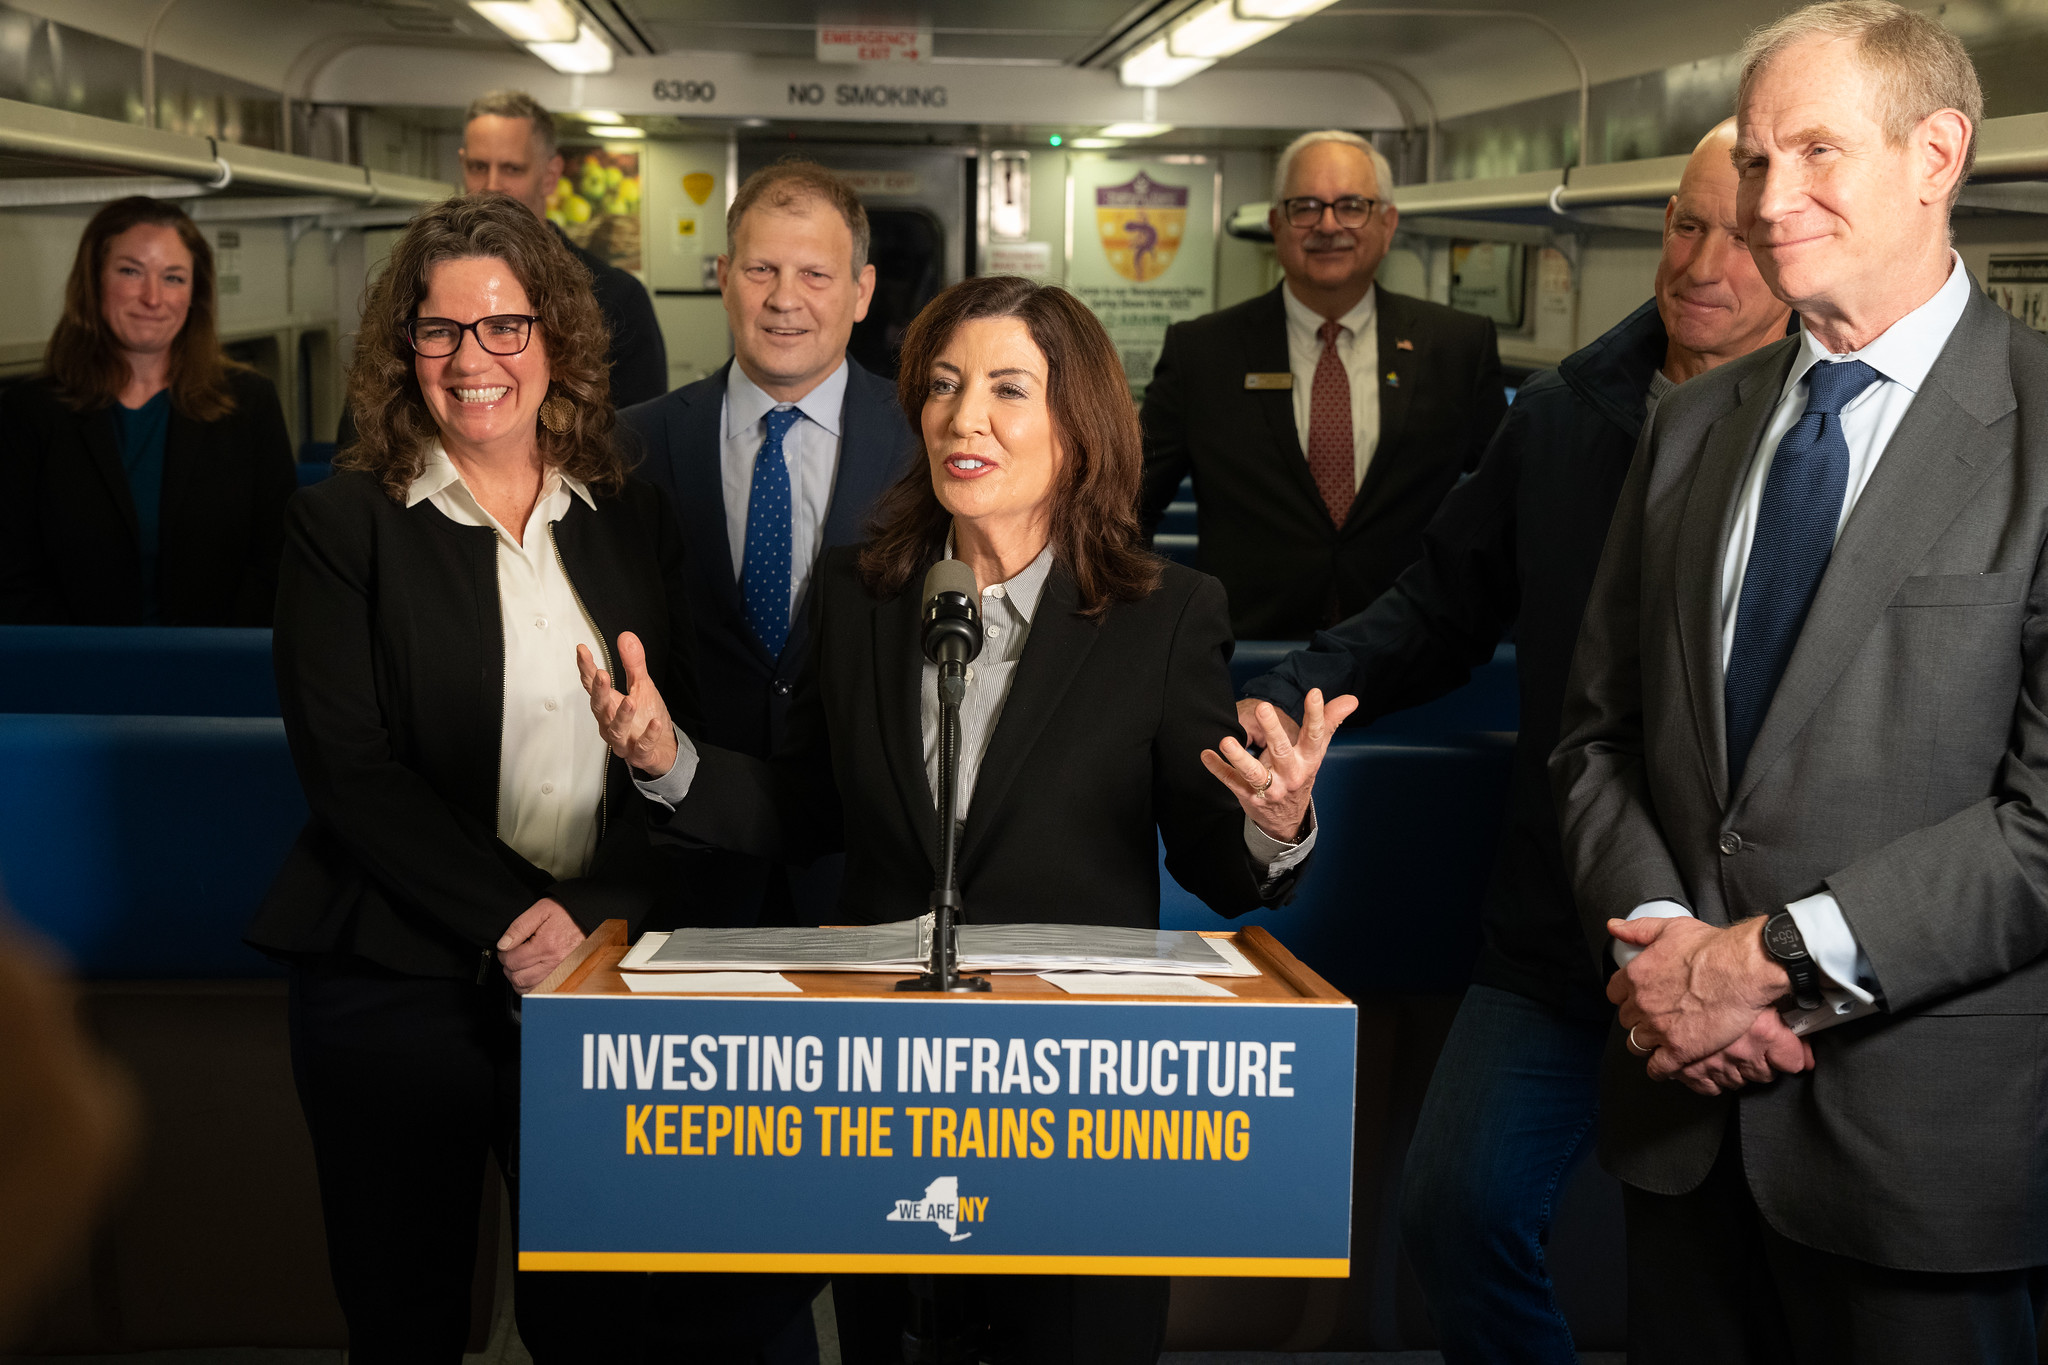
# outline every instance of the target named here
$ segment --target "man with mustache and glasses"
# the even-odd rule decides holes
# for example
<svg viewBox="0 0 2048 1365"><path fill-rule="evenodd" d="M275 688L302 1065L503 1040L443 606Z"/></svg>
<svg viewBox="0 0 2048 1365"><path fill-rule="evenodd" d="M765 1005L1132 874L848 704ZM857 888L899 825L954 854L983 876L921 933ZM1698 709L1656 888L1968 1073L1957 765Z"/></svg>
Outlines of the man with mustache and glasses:
<svg viewBox="0 0 2048 1365"><path fill-rule="evenodd" d="M1507 407L1492 321L1384 290L1374 280L1397 226L1390 167L1362 136L1334 130L1304 134L1279 156L1270 220L1285 282L1263 296L1169 329L1143 406L1146 458L1141 514L1153 529L1183 478L1192 475L1198 509L1199 567L1224 582L1237 638L1303 638L1369 605L1422 552L1421 530L1461 474L1474 468Z"/></svg>
<svg viewBox="0 0 2048 1365"><path fill-rule="evenodd" d="M1360 724L1454 690L1515 625L1521 713L1508 814L1483 904L1483 947L1470 985L1436 1064L1407 1155L1401 1194L1402 1239L1428 1302L1447 1365L1570 1365L1577 1355L1545 1262L1558 1193L1593 1145L1601 1054L1615 1015L1582 933L1560 842L1546 766L1556 742L1571 657L1607 532L1638 438L1665 395L1684 382L1784 337L1789 310L1767 287L1736 224L1735 121L1728 119L1699 142L1668 205L1653 298L1557 368L1524 384L1474 476L1454 489L1424 532L1424 553L1376 603L1246 685L1238 719L1259 739L1258 705L1269 700L1291 726L1309 689L1358 695Z"/></svg>

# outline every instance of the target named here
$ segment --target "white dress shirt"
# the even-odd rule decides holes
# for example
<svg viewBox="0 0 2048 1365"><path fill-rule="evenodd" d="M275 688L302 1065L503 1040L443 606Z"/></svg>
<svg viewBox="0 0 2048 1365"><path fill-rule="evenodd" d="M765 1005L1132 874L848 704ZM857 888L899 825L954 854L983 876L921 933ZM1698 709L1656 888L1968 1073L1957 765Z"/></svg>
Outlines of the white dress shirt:
<svg viewBox="0 0 2048 1365"><path fill-rule="evenodd" d="M1858 352L1831 354L1804 327L1775 412L1760 441L1742 489L1722 566L1720 602L1723 676L1733 651L1742 587L1769 470L1778 445L1804 413L1808 395L1807 373L1819 361L1861 360L1881 377L1841 409L1840 424L1849 455L1849 469L1836 535L1840 535L1891 440L1969 303L1971 289L1967 272L1952 251L1948 280L1932 297ZM1835 896L1824 891L1787 905L1821 974L1824 1005L1818 1010L1789 1012L1786 1018L1797 1032L1808 1033L1876 1010L1874 977ZM1656 900L1638 908L1629 917L1666 917L1690 913L1674 902ZM1616 944L1616 960L1623 964L1636 953L1629 945Z"/></svg>
<svg viewBox="0 0 2048 1365"><path fill-rule="evenodd" d="M572 495L595 507L584 483L550 469L518 542L474 497L438 441L408 492L407 507L426 501L458 525L490 527L496 534L499 606L504 643L504 683L496 833L511 849L560 880L584 874L598 842L608 751L581 688L575 646L584 644L601 661L608 657L573 588L555 544L552 526L568 512Z"/></svg>
<svg viewBox="0 0 2048 1365"><path fill-rule="evenodd" d="M744 566L747 519L755 462L766 437L766 414L777 408L794 408L803 415L783 437L783 454L789 470L791 517L791 576L790 609L794 620L820 547L823 524L829 509L840 449L842 414L849 372L844 359L836 370L796 403L780 403L747 377L736 361L729 369L722 415L721 479L733 573L737 582Z"/></svg>
<svg viewBox="0 0 2048 1365"><path fill-rule="evenodd" d="M1341 329L1335 347L1350 381L1354 452L1353 492L1362 484L1376 450L1380 427L1376 317L1376 285L1369 287L1361 301L1337 321ZM1281 290L1286 312L1294 413L1301 450L1308 451L1314 378L1323 347L1319 332L1326 319L1296 298L1290 285L1283 285Z"/></svg>
<svg viewBox="0 0 2048 1365"><path fill-rule="evenodd" d="M958 759L958 802L962 819L970 807L980 769L1004 708L1055 556L1049 543L1031 563L1010 579L981 589L984 647L967 671L968 689L961 708L961 744ZM1299 843L1289 844L1273 839L1247 817L1244 824L1245 845L1264 872L1267 886L1306 859L1313 850L1316 832L1311 809L1310 828ZM922 666L920 698L921 741L929 788L937 802L941 711L937 696L938 665L926 660ZM642 793L672 809L687 796L698 758L687 736L678 733L679 753L676 765L665 777L635 780ZM945 555L951 559L954 550L949 539Z"/></svg>

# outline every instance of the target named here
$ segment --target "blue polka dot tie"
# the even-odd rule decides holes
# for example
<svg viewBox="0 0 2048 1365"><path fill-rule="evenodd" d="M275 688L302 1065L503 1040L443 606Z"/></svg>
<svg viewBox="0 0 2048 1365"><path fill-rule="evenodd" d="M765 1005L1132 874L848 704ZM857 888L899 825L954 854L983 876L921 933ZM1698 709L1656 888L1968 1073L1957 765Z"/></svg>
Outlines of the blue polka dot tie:
<svg viewBox="0 0 2048 1365"><path fill-rule="evenodd" d="M784 437L803 415L794 408L777 408L766 414L766 437L755 460L749 497L741 585L748 623L771 657L780 657L789 631L792 548L791 478L784 450Z"/></svg>
<svg viewBox="0 0 2048 1365"><path fill-rule="evenodd" d="M1804 413L1779 442L1767 477L1741 591L1724 692L1730 786L1738 782L1795 646L1834 546L1849 470L1849 452L1839 421L1842 409L1882 376L1862 361L1816 363L1808 372L1809 395Z"/></svg>

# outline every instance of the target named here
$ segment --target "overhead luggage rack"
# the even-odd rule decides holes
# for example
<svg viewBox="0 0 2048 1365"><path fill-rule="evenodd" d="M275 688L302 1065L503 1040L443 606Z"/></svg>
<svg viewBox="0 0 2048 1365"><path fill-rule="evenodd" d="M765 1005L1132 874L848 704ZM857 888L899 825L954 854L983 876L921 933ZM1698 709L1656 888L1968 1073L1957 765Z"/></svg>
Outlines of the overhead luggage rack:
<svg viewBox="0 0 2048 1365"><path fill-rule="evenodd" d="M457 191L449 184L256 148L218 139L167 131L0 98L0 208L101 202L134 192L162 198L235 198L247 209L262 210L261 200L293 195L293 205L275 205L281 217L437 202Z"/></svg>

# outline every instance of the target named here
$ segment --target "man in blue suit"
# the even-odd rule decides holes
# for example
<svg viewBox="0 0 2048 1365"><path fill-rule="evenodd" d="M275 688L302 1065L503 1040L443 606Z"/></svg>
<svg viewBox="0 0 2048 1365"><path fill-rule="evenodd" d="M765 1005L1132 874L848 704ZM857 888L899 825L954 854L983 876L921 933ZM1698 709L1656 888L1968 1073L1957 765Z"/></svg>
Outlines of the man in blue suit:
<svg viewBox="0 0 2048 1365"><path fill-rule="evenodd" d="M903 472L915 442L890 384L846 356L851 329L866 313L874 287L867 218L858 196L842 178L816 163L787 158L747 178L727 211L728 253L718 259L718 277L733 339L734 359L715 375L622 412L622 422L645 446L639 475L666 488L681 518L693 579L699 691L708 743L759 757L768 757L781 735L795 681L808 649L804 604L812 569L824 549L859 541L876 498ZM709 852L695 856L687 875L696 923L818 923L836 901L839 858L806 867L777 867L758 859Z"/></svg>

